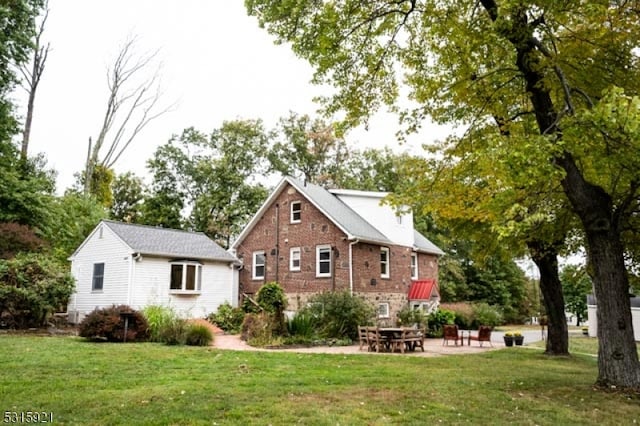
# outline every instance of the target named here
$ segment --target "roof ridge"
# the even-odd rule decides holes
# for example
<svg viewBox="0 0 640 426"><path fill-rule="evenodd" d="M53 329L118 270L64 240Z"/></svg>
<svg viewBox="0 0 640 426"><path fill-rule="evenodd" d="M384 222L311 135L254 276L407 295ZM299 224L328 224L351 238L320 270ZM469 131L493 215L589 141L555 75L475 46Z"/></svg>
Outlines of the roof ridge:
<svg viewBox="0 0 640 426"><path fill-rule="evenodd" d="M203 231L191 231L172 228L166 228L161 226L157 226L142 224L138 224L118 221L110 219L102 219L102 222L110 223L118 225L122 225L126 226L142 228L157 230L169 231L174 232L181 233L206 235Z"/></svg>

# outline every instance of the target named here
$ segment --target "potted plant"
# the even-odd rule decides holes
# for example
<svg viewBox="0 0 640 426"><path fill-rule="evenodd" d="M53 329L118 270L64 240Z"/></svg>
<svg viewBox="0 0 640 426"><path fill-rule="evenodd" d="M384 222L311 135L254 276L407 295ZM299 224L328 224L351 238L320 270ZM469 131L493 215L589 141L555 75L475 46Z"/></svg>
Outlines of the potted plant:
<svg viewBox="0 0 640 426"><path fill-rule="evenodd" d="M515 345L521 346L523 345L524 337L521 333L521 332L518 331L513 333L513 337Z"/></svg>
<svg viewBox="0 0 640 426"><path fill-rule="evenodd" d="M513 346L514 341L514 337L513 333L509 332L508 332L504 334L504 341L506 346L508 347Z"/></svg>

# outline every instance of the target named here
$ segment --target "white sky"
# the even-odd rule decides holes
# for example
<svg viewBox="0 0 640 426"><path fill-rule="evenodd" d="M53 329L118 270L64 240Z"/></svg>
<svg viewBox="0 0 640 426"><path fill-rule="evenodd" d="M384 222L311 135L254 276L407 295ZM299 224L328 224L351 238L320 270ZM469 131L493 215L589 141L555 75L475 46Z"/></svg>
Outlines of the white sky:
<svg viewBox="0 0 640 426"><path fill-rule="evenodd" d="M276 46L266 31L259 28L255 19L247 16L242 1L202 0L50 0L50 11L43 38L51 44L51 50L37 95L29 154L44 152L51 167L58 171L58 193L73 184L73 174L82 169L86 158L88 137L96 138L100 128L108 95L106 73L124 41L131 35L138 36L137 51L143 53L160 49L157 59L162 62L161 72L166 104L179 101L174 111L149 124L115 166L117 174L130 170L141 176L146 175L145 164L157 147L189 126L207 133L221 125L224 120L261 118L269 129L274 127L277 120L292 111L313 115L317 107L311 100L321 89L311 85L312 69L306 62L295 57L288 46ZM389 146L398 150L394 135L397 129L397 120L386 113L371 119L369 131L360 130L347 137L347 141L360 148ZM446 136L446 130L430 127L423 132L428 141Z"/></svg>

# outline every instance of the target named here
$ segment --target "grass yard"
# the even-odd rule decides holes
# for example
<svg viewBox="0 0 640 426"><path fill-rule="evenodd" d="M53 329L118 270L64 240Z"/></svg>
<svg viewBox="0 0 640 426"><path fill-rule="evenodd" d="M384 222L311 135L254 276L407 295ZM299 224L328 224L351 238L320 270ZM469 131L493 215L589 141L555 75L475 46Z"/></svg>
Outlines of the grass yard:
<svg viewBox="0 0 640 426"><path fill-rule="evenodd" d="M430 358L367 354L343 355L224 351L199 347L170 347L152 343L130 344L89 343L74 337L42 337L18 335L0 336L0 410L5 411L51 411L56 424L272 424L343 425L424 424L611 425L640 423L640 396L621 393L610 393L594 390L592 386L597 374L596 358L584 355L560 359L548 359L539 350L523 348L493 351L477 355L460 355Z"/></svg>

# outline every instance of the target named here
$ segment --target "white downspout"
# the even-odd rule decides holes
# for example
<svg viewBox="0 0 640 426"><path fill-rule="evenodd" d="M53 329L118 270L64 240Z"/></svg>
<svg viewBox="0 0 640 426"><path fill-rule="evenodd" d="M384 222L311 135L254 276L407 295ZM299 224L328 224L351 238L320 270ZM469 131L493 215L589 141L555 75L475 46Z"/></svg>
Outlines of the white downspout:
<svg viewBox="0 0 640 426"><path fill-rule="evenodd" d="M349 277L350 291L350 295L353 296L353 288L354 284L353 279L354 281L353 274L353 247L354 245L359 243L359 239L356 239L349 243Z"/></svg>

